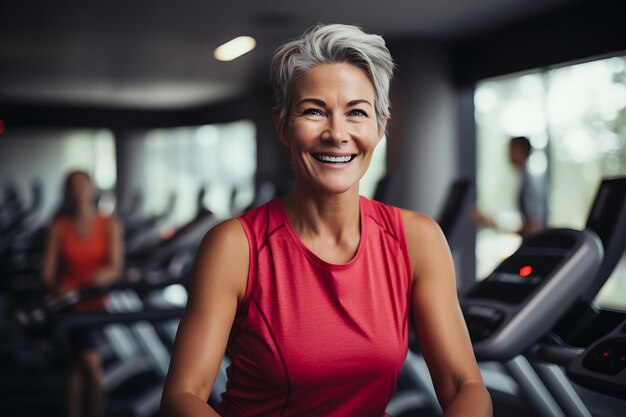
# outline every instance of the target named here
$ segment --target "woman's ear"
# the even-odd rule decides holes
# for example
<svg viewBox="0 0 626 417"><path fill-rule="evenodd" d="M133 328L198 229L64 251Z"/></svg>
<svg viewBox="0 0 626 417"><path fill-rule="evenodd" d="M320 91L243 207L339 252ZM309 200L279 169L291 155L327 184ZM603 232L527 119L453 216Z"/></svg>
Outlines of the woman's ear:
<svg viewBox="0 0 626 417"><path fill-rule="evenodd" d="M276 107L272 107L272 118L276 134L280 141L285 147L289 147L282 125L280 117L280 110Z"/></svg>

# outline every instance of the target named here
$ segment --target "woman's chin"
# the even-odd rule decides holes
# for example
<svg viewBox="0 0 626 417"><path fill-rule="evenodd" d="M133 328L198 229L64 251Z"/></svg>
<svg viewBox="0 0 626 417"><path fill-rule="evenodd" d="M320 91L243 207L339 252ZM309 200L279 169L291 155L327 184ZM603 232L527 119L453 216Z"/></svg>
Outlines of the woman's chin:
<svg viewBox="0 0 626 417"><path fill-rule="evenodd" d="M326 183L324 184L318 184L315 188L317 191L326 195L344 195L350 193L354 193L358 194L358 183L354 184L355 183L346 184L338 183L330 184Z"/></svg>

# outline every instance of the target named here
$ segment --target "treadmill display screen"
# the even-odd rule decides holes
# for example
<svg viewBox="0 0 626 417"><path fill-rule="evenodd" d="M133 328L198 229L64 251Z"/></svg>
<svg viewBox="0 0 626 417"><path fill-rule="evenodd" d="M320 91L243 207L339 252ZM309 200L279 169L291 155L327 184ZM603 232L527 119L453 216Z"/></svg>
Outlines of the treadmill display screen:
<svg viewBox="0 0 626 417"><path fill-rule="evenodd" d="M533 256L525 255L517 255L509 258L502 263L487 279L487 281L505 282L526 285L535 285L539 283L552 272L557 265L562 261L563 256L557 255L537 255Z"/></svg>
<svg viewBox="0 0 626 417"><path fill-rule="evenodd" d="M499 267L488 277L482 282L471 290L467 297L472 298L482 298L493 299L511 304L516 304L525 300L541 282L543 282L562 261L564 259L563 255L528 255L515 254L501 263Z"/></svg>

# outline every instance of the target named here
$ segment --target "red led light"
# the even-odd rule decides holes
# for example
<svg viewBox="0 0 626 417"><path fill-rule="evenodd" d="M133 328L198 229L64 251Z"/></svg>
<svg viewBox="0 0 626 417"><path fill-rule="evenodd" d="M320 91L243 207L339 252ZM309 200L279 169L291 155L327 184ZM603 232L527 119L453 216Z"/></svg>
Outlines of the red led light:
<svg viewBox="0 0 626 417"><path fill-rule="evenodd" d="M609 356L609 352L606 352L606 351L602 353L602 356L606 358L607 357Z"/></svg>
<svg viewBox="0 0 626 417"><path fill-rule="evenodd" d="M526 277L530 275L533 271L533 270L532 266L528 265L524 265L526 266L522 266L519 271L519 275L522 277Z"/></svg>
<svg viewBox="0 0 626 417"><path fill-rule="evenodd" d="M0 120L0 134L4 133L5 127L5 123L3 119L1 117Z"/></svg>

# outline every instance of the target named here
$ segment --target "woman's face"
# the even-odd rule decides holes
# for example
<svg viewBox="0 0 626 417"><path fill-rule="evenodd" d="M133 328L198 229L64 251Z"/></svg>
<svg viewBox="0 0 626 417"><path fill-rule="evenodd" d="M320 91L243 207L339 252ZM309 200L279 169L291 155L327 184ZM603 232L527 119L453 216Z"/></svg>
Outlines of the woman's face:
<svg viewBox="0 0 626 417"><path fill-rule="evenodd" d="M300 77L296 84L286 127L283 131L277 127L281 142L290 150L298 181L304 181L319 191L331 194L343 193L357 187L360 179L368 168L373 153L382 136L383 130L379 130L374 107L375 93L374 88L364 71L354 65L342 63L343 64L322 64L315 67ZM275 123L279 126L276 109L274 115Z"/></svg>
<svg viewBox="0 0 626 417"><path fill-rule="evenodd" d="M73 206L79 206L92 204L95 193L95 189L91 182L90 178L83 174L77 173L78 174L73 174L69 180L68 196Z"/></svg>

